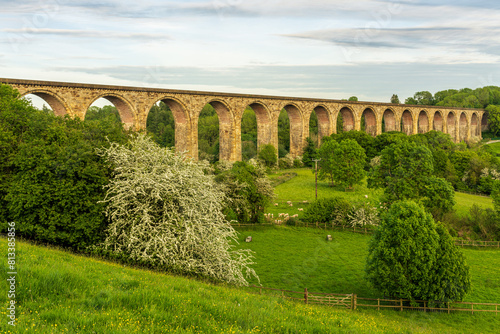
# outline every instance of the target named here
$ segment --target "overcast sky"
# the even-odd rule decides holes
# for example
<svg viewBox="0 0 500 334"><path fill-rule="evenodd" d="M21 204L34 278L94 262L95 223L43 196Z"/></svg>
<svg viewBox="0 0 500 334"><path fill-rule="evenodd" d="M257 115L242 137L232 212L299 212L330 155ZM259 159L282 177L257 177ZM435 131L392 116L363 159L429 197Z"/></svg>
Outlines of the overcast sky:
<svg viewBox="0 0 500 334"><path fill-rule="evenodd" d="M402 100L420 90L437 91L452 88L474 88L490 85L500 86L500 1L439 0L435 1L313 0L187 0L179 1L133 0L75 0L0 0L0 77L11 78L227 92L248 93L341 99L355 95L365 101L389 102L391 95L397 93Z"/></svg>

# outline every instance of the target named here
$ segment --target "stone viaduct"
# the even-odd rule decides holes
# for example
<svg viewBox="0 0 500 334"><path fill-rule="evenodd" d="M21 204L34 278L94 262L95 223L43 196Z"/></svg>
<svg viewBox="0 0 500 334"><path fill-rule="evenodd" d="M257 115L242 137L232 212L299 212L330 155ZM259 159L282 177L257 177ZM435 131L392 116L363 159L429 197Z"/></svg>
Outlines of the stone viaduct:
<svg viewBox="0 0 500 334"><path fill-rule="evenodd" d="M373 136L380 135L383 131L402 131L409 135L435 130L450 134L454 142L467 141L473 138L481 138L481 128L487 126L484 110L430 106L366 102L351 102L340 100L267 96L146 88L10 79L0 78L0 82L8 84L19 91L22 96L33 94L45 100L50 106L56 115L67 115L84 119L87 109L99 98L106 98L117 108L126 127L135 130L145 129L149 110L155 103L162 101L171 108L175 122L175 146L178 151L188 151L193 158L197 160L198 144L198 118L203 107L208 103L212 105L218 114L220 126L220 160L241 161L241 120L245 109L248 105L255 111L257 122L258 147L270 143L278 148L278 118L281 110L285 109L288 113L290 121L290 155L295 156L300 155L306 139L309 135L309 119L314 110L318 118L318 127L319 139L336 132L338 115L342 115L343 131L356 130L363 130ZM364 130L360 127L364 115Z"/></svg>

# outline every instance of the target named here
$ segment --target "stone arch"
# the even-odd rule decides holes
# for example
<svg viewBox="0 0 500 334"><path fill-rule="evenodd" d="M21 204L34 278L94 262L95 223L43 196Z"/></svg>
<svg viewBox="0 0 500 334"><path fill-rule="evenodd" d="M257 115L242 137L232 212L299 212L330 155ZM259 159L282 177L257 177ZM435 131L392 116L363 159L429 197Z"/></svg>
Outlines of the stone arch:
<svg viewBox="0 0 500 334"><path fill-rule="evenodd" d="M293 103L289 103L283 107L287 112L290 122L290 156L295 157L301 155L305 140L304 135L304 124L302 114L299 107Z"/></svg>
<svg viewBox="0 0 500 334"><path fill-rule="evenodd" d="M343 122L342 131L347 132L355 129L355 114L353 110L348 106L343 106L337 114L337 117L336 121L338 120L338 116L341 115L342 117Z"/></svg>
<svg viewBox="0 0 500 334"><path fill-rule="evenodd" d="M260 151L261 146L272 143L272 133L271 129L272 123L271 113L270 113L269 109L265 103L258 101L254 101L248 105L254 110L256 116L257 122L257 151Z"/></svg>
<svg viewBox="0 0 500 334"><path fill-rule="evenodd" d="M191 119L186 106L182 102L175 98L168 96L164 96L160 98L154 103L163 102L168 106L172 113L174 119L175 125L175 145L176 151L180 152L184 152L188 151L193 158L195 156L192 154L198 153L193 148L192 128ZM148 114L146 114L146 120L149 113L150 107L148 110Z"/></svg>
<svg viewBox="0 0 500 334"><path fill-rule="evenodd" d="M446 131L451 137L453 141L456 141L457 136L456 131L456 117L454 112L452 111L450 111L447 115L446 121L447 125L447 127Z"/></svg>
<svg viewBox="0 0 500 334"><path fill-rule="evenodd" d="M117 94L107 92L109 93L104 93L97 96L90 103L85 110L85 113L92 104L99 99L103 98L107 100L113 104L116 108L119 114L125 129L134 129L134 125L136 124L136 114L134 109L131 103L122 96ZM86 117L84 113L83 118Z"/></svg>
<svg viewBox="0 0 500 334"><path fill-rule="evenodd" d="M428 114L426 110L421 110L418 116L418 133L421 134L428 132L430 127L429 126L429 118Z"/></svg>
<svg viewBox="0 0 500 334"><path fill-rule="evenodd" d="M444 128L443 117L442 112L438 110L439 111L435 111L433 119L433 130L437 131L444 132Z"/></svg>
<svg viewBox="0 0 500 334"><path fill-rule="evenodd" d="M223 100L213 99L206 102L214 108L218 116L219 120L219 160L230 161L242 160L235 158L236 151L234 133L233 129L234 118L231 112L231 109ZM198 117L201 112L201 109L198 113Z"/></svg>
<svg viewBox="0 0 500 334"><path fill-rule="evenodd" d="M21 96L25 97L28 95L34 95L44 100L51 108L56 116L63 116L67 114L71 114L70 109L66 102L59 96L55 93L47 90L36 89L28 91Z"/></svg>
<svg viewBox="0 0 500 334"><path fill-rule="evenodd" d="M376 114L372 108L370 107L369 107L364 110L362 114L362 118L364 117L365 122L365 126L363 130L370 135L374 137L377 135L377 119Z"/></svg>
<svg viewBox="0 0 500 334"><path fill-rule="evenodd" d="M384 127L383 132L397 131L397 127L395 114L393 110L389 108L384 111L383 116Z"/></svg>
<svg viewBox="0 0 500 334"><path fill-rule="evenodd" d="M464 141L468 140L468 132L469 126L466 114L464 113L466 112L462 112L460 113L459 122L459 141Z"/></svg>
<svg viewBox="0 0 500 334"><path fill-rule="evenodd" d="M413 134L413 117L412 113L408 109L404 110L401 116L401 131L407 135L409 135L408 136Z"/></svg>
<svg viewBox="0 0 500 334"><path fill-rule="evenodd" d="M471 136L474 137L480 137L481 135L481 131L480 133L481 128L479 125L479 118L476 112L475 112L472 114L470 126L471 128Z"/></svg>
<svg viewBox="0 0 500 334"><path fill-rule="evenodd" d="M323 105L319 105L314 108L314 112L315 112L318 119L318 146L322 145L321 144L322 139L324 136L328 136L332 133L330 123L330 113L326 106Z"/></svg>

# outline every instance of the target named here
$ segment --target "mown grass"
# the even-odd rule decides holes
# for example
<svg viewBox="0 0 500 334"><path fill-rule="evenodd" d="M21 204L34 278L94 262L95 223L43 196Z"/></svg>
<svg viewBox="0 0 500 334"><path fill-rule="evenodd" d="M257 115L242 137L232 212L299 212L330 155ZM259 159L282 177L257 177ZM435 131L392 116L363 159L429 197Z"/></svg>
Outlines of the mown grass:
<svg viewBox="0 0 500 334"><path fill-rule="evenodd" d="M75 255L56 249L37 246L22 242L17 242L17 326L13 328L7 324L6 310L7 296L6 283L1 284L0 332L5 333L230 333L459 333L471 328L477 320L491 325L481 325L485 332L494 326L493 319L482 315L466 316L462 322L456 323L457 317L441 314L421 314L417 312L401 312L352 311L319 306L312 306L275 297L254 295L233 287L209 284L192 279L128 267L91 258ZM2 254L6 253L6 238L0 237ZM2 263L1 279L5 283L7 267Z"/></svg>
<svg viewBox="0 0 500 334"><path fill-rule="evenodd" d="M376 298L384 298L364 279L364 269L370 236L351 232L334 231L302 227L278 226L277 227L237 228L241 235L240 247L255 250L256 262L255 268L260 277L260 281L263 286L300 291L307 289L314 292L346 293L356 293L359 297ZM471 270L472 288L465 300L472 302L481 302L500 303L500 250L490 249L463 249ZM458 314L445 315L435 313L424 315L411 312L396 313L392 311L386 311L381 313L398 319L406 317L428 321L433 325L452 325L460 333L496 332L500 325L500 317L493 315L484 315ZM250 234L254 240L250 243L245 243L244 238ZM333 235L333 242L326 241L326 234Z"/></svg>
<svg viewBox="0 0 500 334"><path fill-rule="evenodd" d="M275 192L276 196L272 204L266 208L266 212L273 213L275 218L281 213L298 214L300 219L302 211L297 210L300 208L304 208L311 202L315 200L315 177L311 169L303 169L284 170L277 173L295 172L297 176L286 182L279 185L275 188ZM365 201L376 204L380 203L380 199L383 193L381 189L374 190L366 187L366 179L362 185L356 186L354 190L348 191L338 187L331 187L327 180L318 180L318 198L332 197L337 196L345 198L354 203ZM455 192L455 199L456 203L455 208L456 212L460 215L467 215L472 204L477 204L483 207L493 208L493 203L490 197L480 196ZM293 206L288 206L287 201L291 201ZM279 206L274 206L275 202Z"/></svg>

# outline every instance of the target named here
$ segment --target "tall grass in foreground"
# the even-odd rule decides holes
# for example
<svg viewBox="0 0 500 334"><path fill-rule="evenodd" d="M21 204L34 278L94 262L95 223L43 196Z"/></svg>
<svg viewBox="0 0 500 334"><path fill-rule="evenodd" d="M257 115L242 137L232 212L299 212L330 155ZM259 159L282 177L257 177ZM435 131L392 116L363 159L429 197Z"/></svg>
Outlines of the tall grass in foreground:
<svg viewBox="0 0 500 334"><path fill-rule="evenodd" d="M117 264L75 255L55 249L31 245L24 242L17 242L18 283L17 288L17 325L15 330L6 323L5 308L7 297L7 284L1 283L0 333L240 333L459 333L480 328L484 333L495 329L494 317L483 315L466 315L428 314L404 312L351 311L318 306L311 306L267 296L252 295L232 287L204 283L196 280L122 266ZM7 268L4 260L0 276L5 283ZM6 253L6 239L2 237L0 243L1 254ZM479 321L481 328L474 324Z"/></svg>

